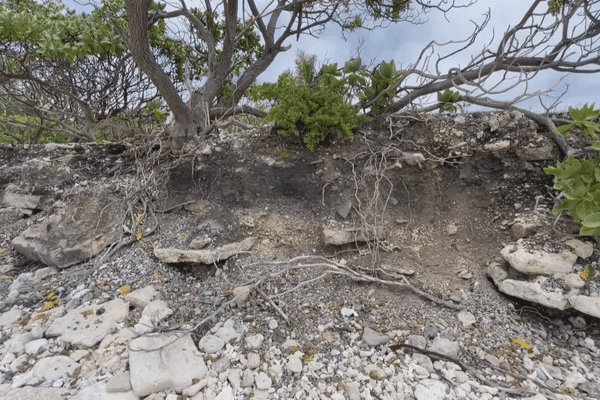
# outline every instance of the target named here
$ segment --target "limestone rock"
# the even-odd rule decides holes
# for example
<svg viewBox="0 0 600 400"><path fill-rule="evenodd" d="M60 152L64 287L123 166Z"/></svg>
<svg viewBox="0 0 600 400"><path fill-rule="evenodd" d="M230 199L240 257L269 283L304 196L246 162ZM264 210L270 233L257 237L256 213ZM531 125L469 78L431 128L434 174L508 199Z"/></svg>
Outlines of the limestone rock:
<svg viewBox="0 0 600 400"><path fill-rule="evenodd" d="M79 391L76 395L71 398L71 400L139 400L139 398L132 390L113 392L107 390L108 384L106 381L100 381Z"/></svg>
<svg viewBox="0 0 600 400"><path fill-rule="evenodd" d="M428 349L435 352L442 354L455 359L458 357L459 345L457 342L448 339L437 335Z"/></svg>
<svg viewBox="0 0 600 400"><path fill-rule="evenodd" d="M49 386L56 381L60 379L64 379L67 375L72 375L80 368L79 364L69 357L63 356L55 356L40 359L33 367L32 369L24 374L18 375L13 379L13 387L21 387L30 384L42 384L42 386Z"/></svg>
<svg viewBox="0 0 600 400"><path fill-rule="evenodd" d="M458 318L461 323L462 323L463 327L469 327L475 323L476 319L474 315L470 312L466 310L461 310L458 314Z"/></svg>
<svg viewBox="0 0 600 400"><path fill-rule="evenodd" d="M351 229L343 230L324 228L322 232L323 232L323 237L325 244L331 245L335 245L339 246L351 243L361 242L365 242L371 240L375 238L373 234L367 234L361 229Z"/></svg>
<svg viewBox="0 0 600 400"><path fill-rule="evenodd" d="M566 240L565 244L573 249L575 253L578 256L584 259L586 259L592 256L594 248L592 243L586 242L576 239L571 239L567 241Z"/></svg>
<svg viewBox="0 0 600 400"><path fill-rule="evenodd" d="M571 306L581 312L595 317L600 319L600 297L593 297L583 296L574 296L569 298L569 302Z"/></svg>
<svg viewBox="0 0 600 400"><path fill-rule="evenodd" d="M138 323L134 327L135 332L141 335L142 334L150 332L157 326L159 322L163 320L172 314L173 310L169 308L166 302L162 300L156 300L151 302L143 309L141 318Z"/></svg>
<svg viewBox="0 0 600 400"><path fill-rule="evenodd" d="M246 302L250 294L250 287L248 286L238 286L240 287L235 287L232 291L236 304L238 307L242 307Z"/></svg>
<svg viewBox="0 0 600 400"><path fill-rule="evenodd" d="M135 307L143 309L145 307L152 301L159 300L161 296L160 292L156 290L153 286L149 285L131 292L125 296L125 300Z"/></svg>
<svg viewBox="0 0 600 400"><path fill-rule="evenodd" d="M168 263L175 263L186 262L208 264L212 264L215 262L226 259L241 252L249 251L254 245L257 239L253 237L249 237L240 242L231 243L212 250L183 250L168 248L158 248L154 249L154 254L161 262Z"/></svg>
<svg viewBox="0 0 600 400"><path fill-rule="evenodd" d="M73 200L43 221L30 227L13 240L12 244L18 252L33 260L39 261L47 265L65 268L83 261L96 255L107 246L118 241L121 235L122 227L121 223L124 210L123 202L112 196L100 193L93 196L82 196Z"/></svg>
<svg viewBox="0 0 600 400"><path fill-rule="evenodd" d="M564 310L569 308L569 302L561 293L555 292L548 292L544 291L540 284L536 282L531 282L519 281L511 279L504 279L498 286L499 290L509 295L560 310Z"/></svg>
<svg viewBox="0 0 600 400"><path fill-rule="evenodd" d="M501 250L501 254L505 260L509 262L512 268L524 274L535 275L551 275L557 273L570 273L577 258L576 254L566 251L559 253L548 253L541 251L529 251L519 246L513 245L508 245Z"/></svg>
<svg viewBox="0 0 600 400"><path fill-rule="evenodd" d="M69 390L62 388L34 387L25 387L11 390L6 394L4 395L3 400L30 400L34 399L41 400L64 400L69 397L70 392Z"/></svg>
<svg viewBox="0 0 600 400"><path fill-rule="evenodd" d="M494 152L503 150L509 147L511 143L509 140L502 140L500 141L495 142L491 143L488 143L484 145L484 149Z"/></svg>
<svg viewBox="0 0 600 400"><path fill-rule="evenodd" d="M149 335L138 338L129 343L129 361L132 387L135 394L141 397L170 389L180 392L193 384L193 380L204 378L208 370L201 355L195 346L189 334L162 334L158 335Z"/></svg>
<svg viewBox="0 0 600 400"><path fill-rule="evenodd" d="M128 313L128 304L119 299L117 299L101 304L95 304L85 307L78 308L55 320L45 333L47 337L53 337L60 336L61 340L76 345L91 347L99 342L116 328L118 322L124 319Z"/></svg>
<svg viewBox="0 0 600 400"><path fill-rule="evenodd" d="M447 399L446 392L448 388L447 385L442 382L437 380L427 379L422 379L416 387L414 392L414 396L416 400L443 400Z"/></svg>

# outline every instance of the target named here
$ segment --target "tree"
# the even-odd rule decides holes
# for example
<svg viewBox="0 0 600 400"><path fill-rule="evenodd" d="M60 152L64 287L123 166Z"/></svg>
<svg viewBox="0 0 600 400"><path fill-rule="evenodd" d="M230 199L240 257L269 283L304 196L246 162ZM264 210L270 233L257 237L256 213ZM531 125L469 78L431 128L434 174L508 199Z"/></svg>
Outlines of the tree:
<svg viewBox="0 0 600 400"><path fill-rule="evenodd" d="M153 82L173 113L174 119L170 133L176 147L199 131L204 135L217 125L214 120L239 113L247 113L262 116L265 114L246 105L239 105L241 99L260 74L266 70L280 53L287 51L286 40L305 34L316 35L329 25L336 25L345 30L377 27L388 22L415 21L421 12L433 9L445 11L458 5L449 0L429 1L388 0L342 1L278 0L261 11L254 0L226 0L217 3L206 0L199 8L189 8L184 0L180 0L177 8L171 11L161 6L161 11L151 11L152 0L125 0L129 27L127 42L133 58L138 66ZM202 51L198 52L205 62L202 82L190 91L187 103L162 68L157 64L150 51L149 31L157 21L176 19L202 44ZM242 63L237 49L253 35L260 35L260 48L255 57ZM223 89L232 83L234 87L231 96L219 96ZM215 29L222 32L221 37L215 38Z"/></svg>

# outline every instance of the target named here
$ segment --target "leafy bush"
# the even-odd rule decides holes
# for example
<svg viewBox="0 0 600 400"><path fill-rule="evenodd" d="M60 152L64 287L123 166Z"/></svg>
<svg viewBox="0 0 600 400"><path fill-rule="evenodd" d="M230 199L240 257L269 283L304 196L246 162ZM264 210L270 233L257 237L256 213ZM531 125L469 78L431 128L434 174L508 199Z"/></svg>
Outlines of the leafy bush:
<svg viewBox="0 0 600 400"><path fill-rule="evenodd" d="M266 120L279 122L283 129L281 134L285 137L293 136L301 137L307 148L312 151L321 143L331 137L339 134L347 138L352 138L354 133L368 119L363 115L359 115L359 107L345 102L347 91L347 81L337 69L337 64L325 65L316 73L314 56L306 56L301 53L296 62L297 67L296 76L288 72L279 76L277 83L267 83L260 85L253 85L248 92L248 96L255 101L270 100L274 102L267 115Z"/></svg>
<svg viewBox="0 0 600 400"><path fill-rule="evenodd" d="M552 212L555 213L566 211L572 216L573 220L581 225L580 230L580 234L584 236L600 236L600 155L594 158L581 161L572 157L554 167L545 168L544 172L555 177L554 189L562 192L564 201L553 208Z"/></svg>
<svg viewBox="0 0 600 400"><path fill-rule="evenodd" d="M442 103L440 110L441 113L447 112L449 113L453 113L457 111L457 106L455 103L457 103L461 100L461 96L459 92L453 91L447 89L443 92L438 92L437 97L438 101Z"/></svg>
<svg viewBox="0 0 600 400"><path fill-rule="evenodd" d="M574 123L565 124L557 128L558 133L564 133L568 132L576 127L580 128L584 137L593 138L600 130L600 125L594 121L600 117L600 110L594 110L594 104L588 107L586 103L582 108L578 109L570 107L569 110L569 116L573 119Z"/></svg>

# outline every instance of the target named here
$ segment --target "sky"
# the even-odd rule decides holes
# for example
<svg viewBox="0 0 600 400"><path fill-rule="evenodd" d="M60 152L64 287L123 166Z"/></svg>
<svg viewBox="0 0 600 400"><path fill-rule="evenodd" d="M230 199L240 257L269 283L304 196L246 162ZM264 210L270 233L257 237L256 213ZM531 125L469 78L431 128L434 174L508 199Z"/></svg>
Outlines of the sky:
<svg viewBox="0 0 600 400"><path fill-rule="evenodd" d="M475 27L471 21L481 23L484 19L484 12L491 11L491 19L486 29L479 35L479 39L468 50L454 56L444 64L442 70L446 71L452 67L464 67L472 56L478 54L494 35L493 47L497 46L498 40L510 26L514 26L531 4L531 0L481 0L467 8L450 10L445 17L440 11L433 11L423 16L425 23L416 25L405 22L372 31L358 30L354 33L347 32L344 40L340 29L333 24L317 38L309 36L301 36L299 41L291 37L283 44L291 45L291 49L279 55L272 64L258 79L259 83L268 81L273 82L283 72L294 68L295 55L300 51L316 55L318 64L337 62L341 66L346 61L357 56L358 43L363 42L360 55L365 64L394 60L398 68L412 64L426 44L433 40L439 43L467 38ZM600 75L565 75L548 70L535 78L529 87L530 91L549 89L563 79L555 90L555 95L560 95L569 84L569 90L562 98L557 111L564 111L570 106L578 107L588 103L598 102L600 107ZM537 98L519 104L519 106L539 112L544 110ZM511 99L522 92L512 91L495 99ZM79 10L83 9L72 0L64 0L65 5ZM256 0L259 9L272 0ZM443 55L451 48L438 47L436 51ZM199 0L187 0L188 5L191 6ZM474 111L480 109L472 106L468 109ZM545 100L548 105L552 100Z"/></svg>

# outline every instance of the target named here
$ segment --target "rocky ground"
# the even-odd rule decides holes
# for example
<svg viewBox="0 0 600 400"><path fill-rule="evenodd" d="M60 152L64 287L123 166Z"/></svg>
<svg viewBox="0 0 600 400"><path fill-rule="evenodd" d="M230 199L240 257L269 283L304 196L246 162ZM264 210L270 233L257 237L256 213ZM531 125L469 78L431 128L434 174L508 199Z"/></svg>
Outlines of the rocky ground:
<svg viewBox="0 0 600 400"><path fill-rule="evenodd" d="M190 142L179 156L161 157L159 142L145 150L122 144L31 147L0 147L0 292L0 397L7 399L292 399L600 399L600 292L597 241L576 237L577 230L567 217L550 214L556 194L542 168L556 163L560 156L550 139L532 122L518 113L485 113L415 120L395 118L365 129L351 142L332 142L311 154L296 143L284 142L266 128L237 135L222 133L202 142Z"/></svg>

